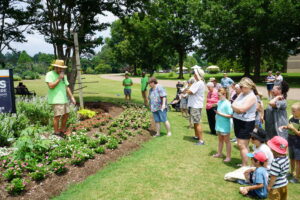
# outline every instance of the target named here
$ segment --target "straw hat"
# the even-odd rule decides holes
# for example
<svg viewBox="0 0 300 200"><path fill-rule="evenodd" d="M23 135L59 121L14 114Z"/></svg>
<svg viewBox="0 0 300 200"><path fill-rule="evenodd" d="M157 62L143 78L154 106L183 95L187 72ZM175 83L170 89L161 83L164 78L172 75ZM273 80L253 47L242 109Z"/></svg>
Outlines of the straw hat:
<svg viewBox="0 0 300 200"><path fill-rule="evenodd" d="M209 82L212 82L217 80L213 77L211 77L210 79L209 77Z"/></svg>
<svg viewBox="0 0 300 200"><path fill-rule="evenodd" d="M55 60L55 61L52 65L51 63L52 66L61 68L65 69L68 67L64 65L64 61L62 60Z"/></svg>

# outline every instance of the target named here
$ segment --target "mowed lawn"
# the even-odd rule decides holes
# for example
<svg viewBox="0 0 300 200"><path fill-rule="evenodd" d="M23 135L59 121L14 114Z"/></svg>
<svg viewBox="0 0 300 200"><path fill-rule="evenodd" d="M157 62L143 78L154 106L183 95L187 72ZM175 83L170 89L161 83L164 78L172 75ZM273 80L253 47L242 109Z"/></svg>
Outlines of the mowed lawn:
<svg viewBox="0 0 300 200"><path fill-rule="evenodd" d="M114 199L174 199L226 199L230 200L235 199L247 199L238 193L239 184L223 181L224 174L235 169L236 164L240 163L238 150L233 146L233 151L232 162L228 164L223 163L221 159L212 158L212 154L216 153L217 143L217 137L209 135L209 130L205 111L202 115L202 121L206 146L195 146L191 137L193 136L193 130L187 128L188 124L187 120L181 117L181 114L176 112L169 112L168 116L171 123L173 135L172 137L163 136L158 138L154 138L145 144L138 150L125 157L120 158L118 161L110 164L96 174L90 177L81 183L69 186L69 189L54 199L61 200L73 199L84 200L103 199L107 200ZM99 83L87 84L88 88L83 91L89 93L93 92L99 94L86 94L85 100L97 100L115 102L122 102L123 98L121 82L106 80L100 78L95 75L86 77L85 81L94 81L98 79ZM47 88L43 80L38 80L34 81L24 81L25 85L30 89L36 90L37 94L44 96L47 92ZM300 195L300 185L295 185L289 184L289 199L299 199ZM141 103L140 86L136 84L133 88L133 98L134 102ZM169 101L175 97L175 89L171 88L167 88ZM288 101L291 104L296 101Z"/></svg>

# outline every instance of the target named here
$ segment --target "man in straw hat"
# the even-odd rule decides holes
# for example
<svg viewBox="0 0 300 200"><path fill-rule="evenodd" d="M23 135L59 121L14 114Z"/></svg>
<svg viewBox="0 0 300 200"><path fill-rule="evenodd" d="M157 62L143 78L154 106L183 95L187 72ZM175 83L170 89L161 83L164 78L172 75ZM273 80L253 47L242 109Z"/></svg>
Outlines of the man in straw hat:
<svg viewBox="0 0 300 200"><path fill-rule="evenodd" d="M190 113L191 123L194 124L195 137L193 137L199 141L195 144L198 145L204 145L202 130L202 128L200 124L201 116L201 112L203 107L204 97L205 85L203 79L204 81L204 71L201 69L194 69L194 75L195 81L192 86L184 91L185 93L189 94L188 101L188 107L190 107L191 108Z"/></svg>
<svg viewBox="0 0 300 200"><path fill-rule="evenodd" d="M49 88L48 93L48 103L53 106L54 114L53 124L54 128L54 134L62 136L65 136L67 119L70 111L68 101L67 94L73 104L76 104L76 101L69 87L68 88L69 83L66 76L65 77L64 70L68 67L64 65L64 61L62 60L55 60L55 62L50 65L54 66L54 70L51 71L46 74L45 81L47 84ZM59 124L61 118L61 126L59 129Z"/></svg>

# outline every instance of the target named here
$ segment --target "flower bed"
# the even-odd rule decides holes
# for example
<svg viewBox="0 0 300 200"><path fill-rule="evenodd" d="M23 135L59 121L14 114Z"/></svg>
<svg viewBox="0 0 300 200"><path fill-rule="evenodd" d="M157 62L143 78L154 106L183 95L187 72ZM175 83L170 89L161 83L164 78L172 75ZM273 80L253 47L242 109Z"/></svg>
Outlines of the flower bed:
<svg viewBox="0 0 300 200"><path fill-rule="evenodd" d="M3 176L2 182L4 182L6 191L13 196L21 193L28 189L28 183L37 182L41 182L49 176L53 174L60 175L66 173L71 166L83 166L86 161L93 158L98 154L104 154L108 150L112 150L116 149L126 140L130 137L142 134L144 130L148 130L151 124L149 114L146 109L134 105L130 107L124 107L124 112L114 120L108 113L98 113L93 117L70 125L68 132L72 135L64 140L58 137L41 133L42 127L37 128L33 127L24 129L19 136L13 143L14 150L8 155L0 157L0 165Z"/></svg>

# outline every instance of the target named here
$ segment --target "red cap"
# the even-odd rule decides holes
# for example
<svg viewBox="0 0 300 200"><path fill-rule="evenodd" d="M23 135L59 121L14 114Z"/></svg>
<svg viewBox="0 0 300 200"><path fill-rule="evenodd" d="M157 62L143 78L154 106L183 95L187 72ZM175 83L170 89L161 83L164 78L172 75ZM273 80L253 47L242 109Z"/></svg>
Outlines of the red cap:
<svg viewBox="0 0 300 200"><path fill-rule="evenodd" d="M247 156L253 158L253 157L257 160L261 162L264 162L268 160L264 152L258 152L254 154L250 153L248 153Z"/></svg>
<svg viewBox="0 0 300 200"><path fill-rule="evenodd" d="M280 154L286 154L287 152L288 143L283 137L279 136L277 136L273 137L271 140L270 139L267 143L270 148L276 152Z"/></svg>

